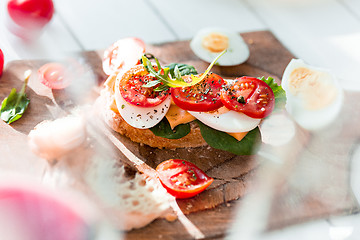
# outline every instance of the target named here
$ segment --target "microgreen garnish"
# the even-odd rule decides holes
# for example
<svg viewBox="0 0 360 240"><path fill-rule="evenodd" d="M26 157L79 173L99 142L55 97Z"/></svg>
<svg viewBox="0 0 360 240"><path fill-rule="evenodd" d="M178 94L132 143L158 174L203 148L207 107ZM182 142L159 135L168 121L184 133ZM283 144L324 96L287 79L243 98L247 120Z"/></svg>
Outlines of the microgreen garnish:
<svg viewBox="0 0 360 240"><path fill-rule="evenodd" d="M21 118L27 107L30 101L27 97L25 93L26 87L31 74L31 70L27 70L24 75L25 78L24 83L19 93L18 94L16 90L14 87L11 91L8 97L4 99L1 105L0 116L2 120L8 124L9 124Z"/></svg>
<svg viewBox="0 0 360 240"><path fill-rule="evenodd" d="M162 91L167 89L171 87L186 87L195 85L200 82L208 75L210 71L213 66L217 61L227 50L222 51L212 62L208 67L204 73L199 77L195 76L191 73L191 82L187 82L183 79L180 71L177 65L174 67L173 74L170 74L170 68L166 67L162 68L157 58L154 58L157 66L157 70L155 70L153 66L151 61L144 55L142 57L142 63L147 70L150 74L152 76L156 77L157 79L146 84L142 87L153 87L161 83L163 83L154 90L157 91Z"/></svg>

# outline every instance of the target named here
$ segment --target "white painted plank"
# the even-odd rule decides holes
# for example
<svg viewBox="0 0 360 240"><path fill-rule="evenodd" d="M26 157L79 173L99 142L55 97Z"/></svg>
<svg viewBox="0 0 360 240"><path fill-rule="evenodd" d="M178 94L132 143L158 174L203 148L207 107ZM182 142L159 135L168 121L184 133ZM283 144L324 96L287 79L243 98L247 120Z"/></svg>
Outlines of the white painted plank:
<svg viewBox="0 0 360 240"><path fill-rule="evenodd" d="M6 6L6 1L1 1L0 6L0 14L1 18L0 31L0 47L3 51L5 56L5 63L18 59L45 59L58 58L69 52L79 51L80 49L79 45L74 40L67 30L63 25L56 14L53 17L50 23L45 27L41 36L37 39L33 41L25 41L11 33L5 25L7 13Z"/></svg>
<svg viewBox="0 0 360 240"><path fill-rule="evenodd" d="M358 240L360 235L360 214L355 214L357 215L342 216L338 217L334 217L329 220L329 222L331 226L329 230L329 233L330 239L335 239Z"/></svg>
<svg viewBox="0 0 360 240"><path fill-rule="evenodd" d="M360 144L357 144L357 145L354 149L351 160L351 173L350 171L351 177L351 185L355 196L360 203L360 200L360 157Z"/></svg>
<svg viewBox="0 0 360 240"><path fill-rule="evenodd" d="M86 50L101 49L108 47L111 44L121 38L130 36L138 37L149 43L171 41L175 40L175 38L149 6L146 2L148 0L134 0L130 1L126 0L106 0L102 1L94 0L55 0L56 5L59 13Z"/></svg>
<svg viewBox="0 0 360 240"><path fill-rule="evenodd" d="M258 14L266 23L271 31L273 31L280 41L298 57L311 64L331 69L341 80L346 88L356 89L360 89L360 30L360 22L341 4L334 0L303 1L265 0L253 0L247 2L255 9Z"/></svg>
<svg viewBox="0 0 360 240"><path fill-rule="evenodd" d="M176 34L180 40L192 38L196 32L205 27L221 27L240 32L244 32L260 30L264 30L266 27L252 12L248 7L248 5L242 1L236 0L195 0L197 1L187 0L178 1L172 0L151 0L151 3L156 7L158 12L160 13Z"/></svg>
<svg viewBox="0 0 360 240"><path fill-rule="evenodd" d="M350 11L358 17L360 21L360 1L358 0L338 0L347 6L349 10Z"/></svg>
<svg viewBox="0 0 360 240"><path fill-rule="evenodd" d="M263 236L258 238L260 240L290 240L288 239L295 240L313 239L320 240L329 240L329 228L329 224L324 220L318 220L320 221L309 222L302 224L298 225L294 225L289 227L264 234Z"/></svg>

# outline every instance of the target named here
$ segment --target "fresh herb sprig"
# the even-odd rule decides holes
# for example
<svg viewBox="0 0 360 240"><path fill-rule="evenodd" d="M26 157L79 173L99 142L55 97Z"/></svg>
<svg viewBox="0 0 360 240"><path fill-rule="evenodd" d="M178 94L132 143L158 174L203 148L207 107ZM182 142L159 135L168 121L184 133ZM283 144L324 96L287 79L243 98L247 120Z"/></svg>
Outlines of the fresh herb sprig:
<svg viewBox="0 0 360 240"><path fill-rule="evenodd" d="M193 81L188 82L184 81L178 66L175 66L173 72L173 77L171 76L169 67L162 68L157 58L154 58L157 66L157 70L155 70L153 66L151 61L144 55L142 57L142 63L147 70L150 74L152 76L157 78L157 80L152 81L142 86L145 87L153 87L157 85L163 83L159 87L155 88L155 91L162 91L167 89L171 87L186 87L195 85L203 80L207 75L210 71L213 66L222 55L227 51L225 50L219 54L212 62L208 67L204 73L199 77L195 76L191 73L191 80Z"/></svg>
<svg viewBox="0 0 360 240"><path fill-rule="evenodd" d="M24 75L25 78L24 83L19 93L17 93L17 91L14 87L11 91L8 97L4 99L1 105L0 116L2 120L8 124L9 124L21 118L28 106L30 101L27 97L25 93L26 87L31 74L31 70L27 70Z"/></svg>
<svg viewBox="0 0 360 240"><path fill-rule="evenodd" d="M180 63L172 63L166 66L170 68L170 73L171 77L175 78L175 72L174 74L175 68L176 67L178 67L179 70L181 75L183 76L185 75L198 74L198 73L194 66L188 64Z"/></svg>

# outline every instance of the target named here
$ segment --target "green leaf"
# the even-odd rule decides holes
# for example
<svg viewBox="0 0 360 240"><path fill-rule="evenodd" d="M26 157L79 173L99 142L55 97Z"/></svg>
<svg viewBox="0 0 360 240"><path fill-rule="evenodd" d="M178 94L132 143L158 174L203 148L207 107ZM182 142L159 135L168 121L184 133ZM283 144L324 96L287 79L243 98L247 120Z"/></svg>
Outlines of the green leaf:
<svg viewBox="0 0 360 240"><path fill-rule="evenodd" d="M178 77L177 76L175 73L175 68L177 67L178 71L179 69L180 76L190 75L192 74L196 74L198 73L194 66L186 64L180 63L172 63L168 65L167 64L166 68L169 68L171 77L174 78Z"/></svg>
<svg viewBox="0 0 360 240"><path fill-rule="evenodd" d="M203 138L210 146L214 148L219 149L233 153L237 155L251 155L256 153L258 144L261 143L260 131L258 127L249 132L241 141L239 141L225 132L222 132L209 127L198 120L195 120L199 126Z"/></svg>
<svg viewBox="0 0 360 240"><path fill-rule="evenodd" d="M26 96L25 94L18 94L15 88L14 87L8 97L3 100L1 107L0 115L2 120L8 124L9 124L21 118L27 107L30 101Z"/></svg>
<svg viewBox="0 0 360 240"><path fill-rule="evenodd" d="M155 58L156 63L158 67L158 71L155 70L152 65L151 61L144 55L142 57L142 63L147 70L151 74L164 84L165 86L170 87L184 87L191 86L195 85L203 80L207 75L210 71L213 66L216 62L226 51L225 49L224 51L219 54L213 61L209 66L205 72L200 76L202 77L197 77L192 74L191 75L192 82L188 82L184 81L179 74L180 70L175 73L175 66L174 67L173 77L170 73L170 77L168 72L172 72L171 71L169 67L161 68L159 61ZM149 86L147 84L143 86L145 87Z"/></svg>
<svg viewBox="0 0 360 240"><path fill-rule="evenodd" d="M193 75L191 75L192 81L193 82L188 83L187 87L188 86L192 86L195 85L203 80L207 75L210 71L213 66L222 55L226 53L227 49L226 49L222 51L211 63L206 70L201 76L202 77L197 77Z"/></svg>
<svg viewBox="0 0 360 240"><path fill-rule="evenodd" d="M266 80L265 77L260 77L262 78L258 78L268 84L271 88L274 94L275 100L275 109L282 109L285 107L286 101L287 100L285 90L280 86L282 85L278 85L272 77L268 77Z"/></svg>
<svg viewBox="0 0 360 240"><path fill-rule="evenodd" d="M5 123L9 124L17 120L22 117L30 102L25 93L27 83L31 73L27 71L25 74L26 75L24 83L20 92L18 94L15 88L12 89L8 97L5 98L2 102L0 112L0 117Z"/></svg>
<svg viewBox="0 0 360 240"><path fill-rule="evenodd" d="M159 71L156 71L153 67L151 61L143 55L142 57L142 61L144 66L150 74L151 74L164 84L169 87L173 87L171 82L175 82L168 76L169 69L161 69L160 65L157 59L155 57L158 67ZM142 86L147 88L147 84L146 84ZM161 70L165 71L164 72L164 74L161 73Z"/></svg>
<svg viewBox="0 0 360 240"><path fill-rule="evenodd" d="M171 127L167 119L164 117L157 125L149 129L157 136L159 136L164 138L173 139L178 139L183 137L187 135L190 131L191 130L190 125L189 123L185 124L181 124L177 126L173 129L171 129Z"/></svg>

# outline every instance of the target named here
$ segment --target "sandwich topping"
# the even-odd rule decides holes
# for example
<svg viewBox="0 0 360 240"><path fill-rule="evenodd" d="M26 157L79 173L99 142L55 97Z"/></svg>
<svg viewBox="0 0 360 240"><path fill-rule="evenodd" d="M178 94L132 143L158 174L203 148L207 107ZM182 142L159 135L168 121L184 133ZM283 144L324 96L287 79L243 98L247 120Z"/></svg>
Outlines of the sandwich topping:
<svg viewBox="0 0 360 240"><path fill-rule="evenodd" d="M112 81L114 86L114 97L118 111L123 119L131 126L142 129L149 129L157 136L172 139L178 139L187 135L190 131L189 123L195 122L199 125L202 136L209 145L215 148L219 148L240 155L253 153L238 147L244 141L255 142L259 133L258 126L263 118L267 117L274 110L275 105L283 107L286 97L283 89L275 83L273 78L258 78L245 76L230 80L224 79L220 76L210 71L212 67L221 56L226 53L226 49L213 61L204 73L198 74L193 66L175 63L162 67L157 59L151 55L152 61L144 54L138 64L126 71L116 72L116 80ZM208 140L213 138L217 141Z"/></svg>

